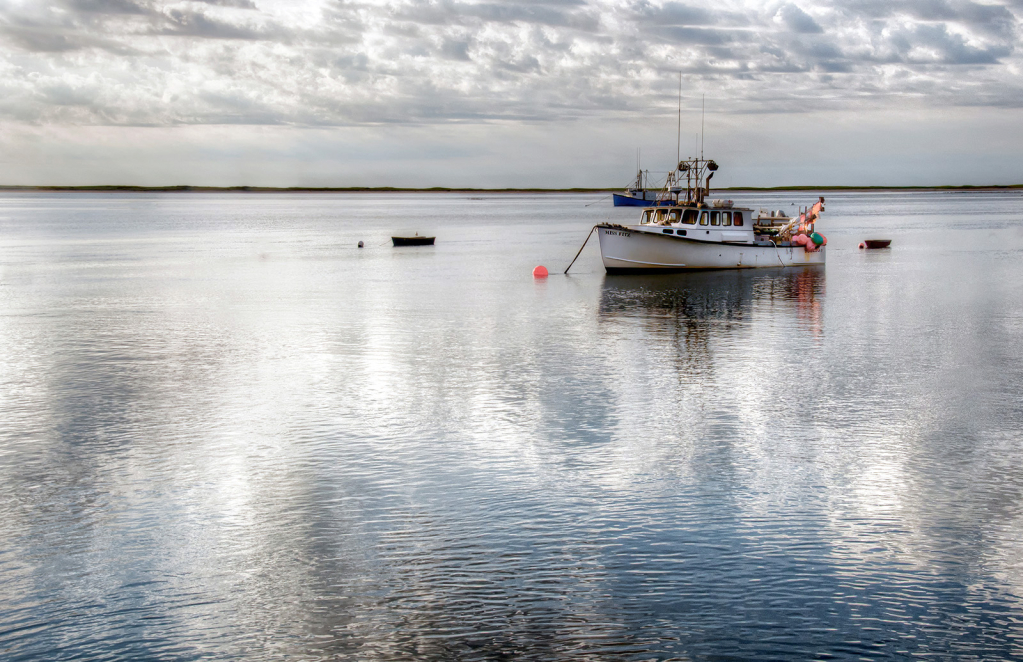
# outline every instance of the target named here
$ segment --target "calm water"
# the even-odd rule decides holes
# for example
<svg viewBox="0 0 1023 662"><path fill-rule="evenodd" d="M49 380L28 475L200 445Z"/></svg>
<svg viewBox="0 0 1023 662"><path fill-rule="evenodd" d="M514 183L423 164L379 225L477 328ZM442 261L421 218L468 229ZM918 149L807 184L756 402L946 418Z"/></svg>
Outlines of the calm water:
<svg viewBox="0 0 1023 662"><path fill-rule="evenodd" d="M67 659L677 659L861 657L1009 658L1023 652L1023 197L1018 193L830 194L823 229L829 240L827 268L606 277L593 240L568 277L560 275L594 222L635 218L595 196L87 194L3 194L0 198L0 657L6 660ZM437 234L434 248L395 249L384 245L393 230ZM741 196L738 200L776 209L813 201L812 194ZM892 237L889 251L857 251L861 238ZM536 283L529 273L539 263L559 274Z"/></svg>

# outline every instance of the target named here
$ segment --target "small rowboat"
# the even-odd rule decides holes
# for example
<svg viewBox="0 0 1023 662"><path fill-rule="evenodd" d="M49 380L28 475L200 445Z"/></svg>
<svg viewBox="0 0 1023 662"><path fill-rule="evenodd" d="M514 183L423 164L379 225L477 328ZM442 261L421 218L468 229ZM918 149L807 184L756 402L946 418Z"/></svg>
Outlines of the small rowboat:
<svg viewBox="0 0 1023 662"><path fill-rule="evenodd" d="M435 237L425 237L417 235L410 237L402 237L392 236L391 238L394 246L411 246L434 245Z"/></svg>
<svg viewBox="0 0 1023 662"><path fill-rule="evenodd" d="M864 245L865 243L867 249L875 249L886 248L890 246L892 240L888 239L869 239L864 241Z"/></svg>

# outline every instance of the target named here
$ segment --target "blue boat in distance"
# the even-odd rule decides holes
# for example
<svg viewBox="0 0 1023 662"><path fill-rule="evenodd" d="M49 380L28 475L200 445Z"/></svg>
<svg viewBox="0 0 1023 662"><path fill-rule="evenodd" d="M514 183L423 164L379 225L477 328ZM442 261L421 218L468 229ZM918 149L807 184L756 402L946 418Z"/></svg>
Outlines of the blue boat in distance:
<svg viewBox="0 0 1023 662"><path fill-rule="evenodd" d="M624 206L648 207L663 206L669 206L673 204L673 200L657 200L660 189L650 189L645 186L645 180L649 177L649 173L639 169L635 182L627 188L624 193L613 193L613 206Z"/></svg>
<svg viewBox="0 0 1023 662"><path fill-rule="evenodd" d="M651 191L643 190L635 192L630 189L627 194L612 193L613 205L617 207L622 206L652 207L659 206L669 206L675 203L669 200L660 200L653 199L656 194ZM650 196L649 198L642 196Z"/></svg>

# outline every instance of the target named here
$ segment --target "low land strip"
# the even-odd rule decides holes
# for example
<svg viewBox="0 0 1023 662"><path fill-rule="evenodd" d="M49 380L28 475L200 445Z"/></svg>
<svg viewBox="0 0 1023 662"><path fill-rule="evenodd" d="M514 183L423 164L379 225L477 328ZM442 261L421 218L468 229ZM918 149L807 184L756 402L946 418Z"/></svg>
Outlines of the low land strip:
<svg viewBox="0 0 1023 662"><path fill-rule="evenodd" d="M0 185L0 191L65 191L166 192L230 192L253 193L286 193L290 192L311 193L361 193L388 192L427 193L434 192L449 193L609 193L622 191L621 187L587 188L455 188L441 187L419 188L385 187L270 187L242 186L220 187L183 185L169 186L139 186L117 185L75 186L34 186ZM1007 185L954 185L932 186L801 186L712 188L711 192L738 191L940 191L991 191L1023 189L1023 184Z"/></svg>

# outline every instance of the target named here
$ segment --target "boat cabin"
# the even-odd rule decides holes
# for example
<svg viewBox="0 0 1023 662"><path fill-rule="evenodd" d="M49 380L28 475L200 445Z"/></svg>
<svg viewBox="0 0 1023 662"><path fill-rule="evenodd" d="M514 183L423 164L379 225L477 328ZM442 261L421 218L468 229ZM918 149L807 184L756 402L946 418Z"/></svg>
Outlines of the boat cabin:
<svg viewBox="0 0 1023 662"><path fill-rule="evenodd" d="M751 210L745 209L692 207L672 207L645 210L640 224L647 225L679 226L736 227L746 226L750 221Z"/></svg>
<svg viewBox="0 0 1023 662"><path fill-rule="evenodd" d="M645 232L684 237L694 241L718 243L738 243L762 246L788 246L796 230L803 236L813 232L813 222L823 210L824 200L822 196L813 207L801 210L798 218L791 218L779 210L766 215L763 209L755 218L752 209L734 208L731 200L708 200L711 180L718 168L716 162L699 157L680 161L676 169L668 175L663 189L657 197L658 207L644 211L637 229Z"/></svg>

